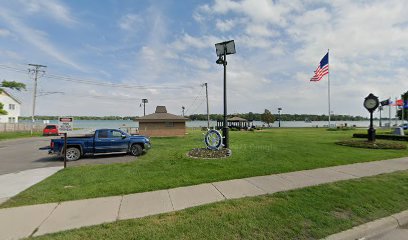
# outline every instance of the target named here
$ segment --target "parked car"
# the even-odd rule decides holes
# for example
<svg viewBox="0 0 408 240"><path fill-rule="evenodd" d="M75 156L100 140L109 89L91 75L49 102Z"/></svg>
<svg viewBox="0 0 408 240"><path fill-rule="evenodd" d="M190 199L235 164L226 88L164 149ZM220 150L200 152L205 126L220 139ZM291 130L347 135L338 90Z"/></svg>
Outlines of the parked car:
<svg viewBox="0 0 408 240"><path fill-rule="evenodd" d="M59 134L58 129L58 125L53 124L49 124L48 126L47 124L43 130L43 136L57 135Z"/></svg>
<svg viewBox="0 0 408 240"><path fill-rule="evenodd" d="M405 124L401 124L400 127L401 127L405 130L407 130L408 128L408 123L403 123Z"/></svg>
<svg viewBox="0 0 408 240"><path fill-rule="evenodd" d="M98 129L94 133L82 136L72 137L67 137L67 161L75 161L85 155L91 155L115 153L127 153L134 156L139 156L152 147L149 138L141 135L130 135L118 129ZM52 139L50 143L49 154L57 154L62 157L64 145L64 137L59 139Z"/></svg>

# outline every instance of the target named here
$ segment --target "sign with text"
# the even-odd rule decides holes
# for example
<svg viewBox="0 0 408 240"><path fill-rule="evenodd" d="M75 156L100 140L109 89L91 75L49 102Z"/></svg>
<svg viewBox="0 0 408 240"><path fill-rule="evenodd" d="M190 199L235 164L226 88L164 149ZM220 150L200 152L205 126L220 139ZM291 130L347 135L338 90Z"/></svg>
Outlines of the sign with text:
<svg viewBox="0 0 408 240"><path fill-rule="evenodd" d="M73 117L59 117L58 126L59 124L59 133L66 133L72 131L73 131Z"/></svg>

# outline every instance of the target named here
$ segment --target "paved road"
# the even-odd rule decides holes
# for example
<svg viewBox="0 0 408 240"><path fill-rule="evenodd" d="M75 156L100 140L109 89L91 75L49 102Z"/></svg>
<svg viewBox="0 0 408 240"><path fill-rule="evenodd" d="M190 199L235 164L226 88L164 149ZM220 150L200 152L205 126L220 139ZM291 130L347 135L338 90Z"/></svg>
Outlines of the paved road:
<svg viewBox="0 0 408 240"><path fill-rule="evenodd" d="M31 169L58 166L63 166L63 162L61 158L59 158L54 155L49 155L47 150L39 150L40 147L48 146L51 139L57 137L38 137L34 138L28 138L4 141L0 141L0 175L10 173ZM129 162L135 160L135 157L123 154L117 155L107 155L95 157L87 157L74 162L68 162L68 166L90 164L101 164L117 162Z"/></svg>

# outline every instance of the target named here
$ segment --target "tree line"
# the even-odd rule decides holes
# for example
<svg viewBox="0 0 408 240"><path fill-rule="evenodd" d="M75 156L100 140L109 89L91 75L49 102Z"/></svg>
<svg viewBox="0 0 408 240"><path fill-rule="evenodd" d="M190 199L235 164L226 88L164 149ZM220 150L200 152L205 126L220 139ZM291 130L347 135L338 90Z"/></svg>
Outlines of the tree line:
<svg viewBox="0 0 408 240"><path fill-rule="evenodd" d="M328 115L300 114L280 114L281 121L328 121ZM259 121L263 121L263 115L270 113L273 116L274 120L278 120L280 115L274 115L269 112L269 113L254 113L250 112L248 113L241 113L228 115L228 118L234 117L234 116L243 118L248 120ZM369 118L360 116L342 115L331 115L331 121L359 121L366 120ZM191 120L206 121L208 116L205 114L194 114L187 117ZM223 120L223 114L210 114L210 119L215 121L219 120Z"/></svg>
<svg viewBox="0 0 408 240"><path fill-rule="evenodd" d="M257 121L268 122L272 123L277 120L279 120L279 115L273 115L268 109L268 112L260 113L241 113L228 115L228 118L234 117L234 116L246 119L251 121ZM328 121L328 115L299 114L281 114L281 121ZM123 116L125 117L117 116L70 116L77 120L136 120L139 116ZM368 118L359 116L343 115L332 115L331 118L332 121L356 121L367 120ZM189 120L194 121L207 121L207 114L193 114L185 117L189 119ZM58 120L58 116L35 116L35 120ZM223 114L210 114L210 121L223 121ZM31 120L31 116L23 116L18 119L25 120Z"/></svg>
<svg viewBox="0 0 408 240"><path fill-rule="evenodd" d="M134 116L127 116L123 117L119 116L104 116L100 117L96 116L69 116L72 117L76 120L134 120L138 117ZM57 119L61 116L35 116L35 119L38 120L59 120ZM20 120L31 120L31 116L22 116L24 117L19 117Z"/></svg>

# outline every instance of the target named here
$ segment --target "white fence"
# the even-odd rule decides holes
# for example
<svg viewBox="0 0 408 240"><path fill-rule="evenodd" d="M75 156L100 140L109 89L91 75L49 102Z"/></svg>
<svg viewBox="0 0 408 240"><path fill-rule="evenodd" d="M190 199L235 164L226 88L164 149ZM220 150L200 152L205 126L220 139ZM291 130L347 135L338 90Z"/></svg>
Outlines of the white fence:
<svg viewBox="0 0 408 240"><path fill-rule="evenodd" d="M15 132L26 131L30 131L32 127L32 125L31 124L15 123L0 123L0 133L3 132ZM45 125L41 124L36 124L33 126L33 130L36 131L42 131Z"/></svg>

